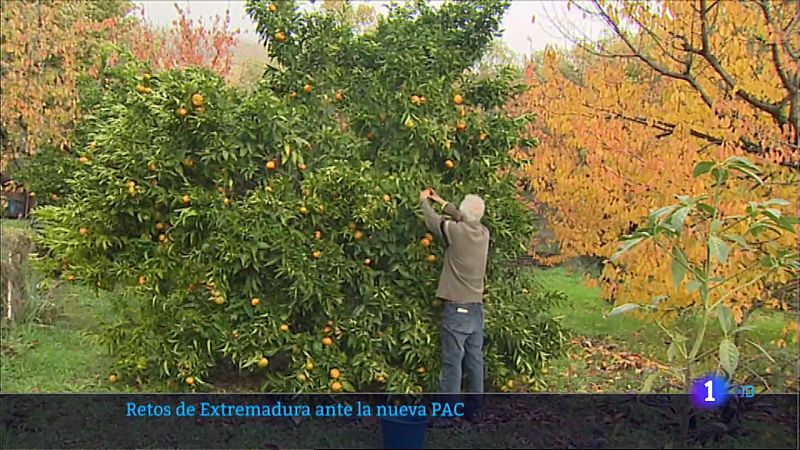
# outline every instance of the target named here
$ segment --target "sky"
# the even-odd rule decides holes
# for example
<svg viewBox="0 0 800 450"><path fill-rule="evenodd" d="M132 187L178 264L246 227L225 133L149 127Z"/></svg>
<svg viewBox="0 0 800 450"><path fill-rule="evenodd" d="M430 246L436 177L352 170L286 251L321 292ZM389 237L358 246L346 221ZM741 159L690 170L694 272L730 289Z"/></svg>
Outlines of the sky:
<svg viewBox="0 0 800 450"><path fill-rule="evenodd" d="M503 24L504 30L502 40L518 55L527 55L534 51L543 50L547 45L563 47L568 46L570 42L559 30L567 29L577 31L590 38L599 38L605 30L599 21L584 17L583 13L573 8L567 8L567 2L560 0L512 0L512 4L504 17ZM184 9L188 6L191 18L209 23L218 14L224 16L226 9L230 10L232 28L241 29L240 40L256 42L257 36L254 31L254 25L245 12L243 0L141 0L137 3L143 6L145 15L150 22L158 26L170 26L172 21L178 18L174 3ZM354 4L367 3L374 5L378 9L389 2L375 0L368 2L353 1Z"/></svg>

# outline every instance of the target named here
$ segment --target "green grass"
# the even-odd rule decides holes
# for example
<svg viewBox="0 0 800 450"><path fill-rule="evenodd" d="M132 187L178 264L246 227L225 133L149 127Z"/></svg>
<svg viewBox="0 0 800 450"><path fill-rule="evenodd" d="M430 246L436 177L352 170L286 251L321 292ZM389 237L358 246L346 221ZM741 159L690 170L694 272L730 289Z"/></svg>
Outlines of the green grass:
<svg viewBox="0 0 800 450"><path fill-rule="evenodd" d="M25 220L11 219L4 218L0 220L0 228L15 229L25 229L29 228L30 224L29 220Z"/></svg>
<svg viewBox="0 0 800 450"><path fill-rule="evenodd" d="M2 334L2 363L0 367L0 392L102 392L111 390L107 379L111 358L93 338L92 333L97 331L96 325L99 315L108 314L108 302L106 298L96 296L88 289L81 287L70 287L57 301L53 308L54 317L44 319L42 323L33 322L17 324L4 328Z"/></svg>
<svg viewBox="0 0 800 450"><path fill-rule="evenodd" d="M545 377L546 390L554 392L626 392L639 390L647 373L656 370L657 365L668 366L666 338L652 321L632 315L604 316L613 307L602 299L600 289L587 287L578 276L569 274L566 270L558 268L538 270L537 279L543 288L564 291L570 300L553 311L563 317L562 322L567 330L575 337L572 348L567 357L555 360ZM797 374L795 365L798 357L797 350L780 349L770 343L781 338L783 328L787 320L792 320L785 312L756 310L747 322L755 328L745 334L746 339L760 344L775 361L769 361L758 348L746 343L742 344L740 361L747 359L747 365L740 366L744 375L750 377L749 383L778 392L797 389L795 381ZM705 340L708 346L719 342L720 334L713 322ZM715 367L709 366L703 370L713 371Z"/></svg>

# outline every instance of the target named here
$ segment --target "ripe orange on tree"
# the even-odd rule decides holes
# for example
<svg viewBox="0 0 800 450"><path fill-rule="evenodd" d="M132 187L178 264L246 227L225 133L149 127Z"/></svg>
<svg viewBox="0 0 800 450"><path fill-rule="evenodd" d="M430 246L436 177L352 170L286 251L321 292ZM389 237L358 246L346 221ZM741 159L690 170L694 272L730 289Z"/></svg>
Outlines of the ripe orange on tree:
<svg viewBox="0 0 800 450"><path fill-rule="evenodd" d="M195 384L195 380L194 377L190 376L189 376L185 378L185 383L189 385L193 385Z"/></svg>
<svg viewBox="0 0 800 450"><path fill-rule="evenodd" d="M258 363L258 367L263 368L267 367L269 363L269 360L265 357L263 357L259 359Z"/></svg>
<svg viewBox="0 0 800 450"><path fill-rule="evenodd" d="M342 389L342 385L340 382L336 381L331 384L331 390L335 392L340 392Z"/></svg>
<svg viewBox="0 0 800 450"><path fill-rule="evenodd" d="M289 330L289 325L284 323L280 326L280 330L284 332L288 332Z"/></svg>
<svg viewBox="0 0 800 450"><path fill-rule="evenodd" d="M167 240L167 236L164 234L160 234L159 237L159 241L164 242Z"/></svg>
<svg viewBox="0 0 800 450"><path fill-rule="evenodd" d="M336 368L332 368L329 373L330 377L330 378L334 379L334 380L339 378L341 374L339 370Z"/></svg>
<svg viewBox="0 0 800 450"><path fill-rule="evenodd" d="M176 110L176 115L181 118L184 118L187 114L188 116L188 111L186 108L182 107L181 107Z"/></svg>
<svg viewBox="0 0 800 450"><path fill-rule="evenodd" d="M321 231L317 230L319 231L315 231L314 235L315 239L320 240L322 239L322 235Z"/></svg>
<svg viewBox="0 0 800 450"><path fill-rule="evenodd" d="M271 3L268 8L271 13L274 13L278 11L278 8L276 4L272 3Z"/></svg>
<svg viewBox="0 0 800 450"><path fill-rule="evenodd" d="M386 202L390 202L391 200L391 196L388 194L384 194L383 196L383 200Z"/></svg>
<svg viewBox="0 0 800 450"><path fill-rule="evenodd" d="M356 230L353 235L353 236L355 240L359 240L363 238L364 233L360 230Z"/></svg>
<svg viewBox="0 0 800 450"><path fill-rule="evenodd" d="M366 266L370 266L372 264L372 260L370 258L366 258L364 261L364 265Z"/></svg>
<svg viewBox="0 0 800 450"><path fill-rule="evenodd" d="M303 163L298 163L297 166L300 171L301 169L301 171L306 169L306 165Z"/></svg>
<svg viewBox="0 0 800 450"><path fill-rule="evenodd" d="M456 130L459 132L463 132L466 129L467 125L465 122L461 121L459 121L456 126Z"/></svg>
<svg viewBox="0 0 800 450"><path fill-rule="evenodd" d="M455 96L454 94L453 100L454 104L459 105L460 105L463 103L463 99L462 95L458 94L456 94Z"/></svg>
<svg viewBox="0 0 800 450"><path fill-rule="evenodd" d="M426 237L421 240L420 243L423 247L429 247L431 244L431 240Z"/></svg>
<svg viewBox="0 0 800 450"><path fill-rule="evenodd" d="M192 95L191 99L191 103L193 107L198 108L203 107L204 103L204 99L203 95L199 93L196 93Z"/></svg>
<svg viewBox="0 0 800 450"><path fill-rule="evenodd" d="M82 228L79 228L79 233L80 235L84 235L88 234L89 231L88 228L84 227L80 227Z"/></svg>
<svg viewBox="0 0 800 450"><path fill-rule="evenodd" d="M258 298L253 298L250 303L251 303L252 306L256 306L260 304L260 299Z"/></svg>
<svg viewBox="0 0 800 450"><path fill-rule="evenodd" d="M276 41L280 42L284 42L286 40L286 36L284 32L280 32L280 31L276 33L275 36Z"/></svg>
<svg viewBox="0 0 800 450"><path fill-rule="evenodd" d="M342 101L344 98L344 94L342 90L338 90L335 95L336 102L337 101Z"/></svg>
<svg viewBox="0 0 800 450"><path fill-rule="evenodd" d="M312 361L308 361L305 366L305 369L308 371L310 371L314 369L314 365Z"/></svg>
<svg viewBox="0 0 800 450"><path fill-rule="evenodd" d="M316 249L313 253L312 251L312 256L313 258L318 259L321 257L321 251L317 250Z"/></svg>
<svg viewBox="0 0 800 450"><path fill-rule="evenodd" d="M420 374L424 374L426 372L426 368L424 367L419 367L417 370L418 373Z"/></svg>
<svg viewBox="0 0 800 450"><path fill-rule="evenodd" d="M228 206L230 205L231 201L228 197L225 197L223 200L223 204L226 206Z"/></svg>
<svg viewBox="0 0 800 450"><path fill-rule="evenodd" d="M426 257L426 261L430 263L434 263L437 259L437 258L435 255L431 254Z"/></svg>
<svg viewBox="0 0 800 450"><path fill-rule="evenodd" d="M140 276L138 279L138 283L141 287L142 286L146 283L146 278L144 276Z"/></svg>
<svg viewBox="0 0 800 450"><path fill-rule="evenodd" d="M333 342L332 338L325 336L327 337L322 338L321 343L325 346L330 346L334 343Z"/></svg>
<svg viewBox="0 0 800 450"><path fill-rule="evenodd" d="M148 92L148 88L145 86L140 84L136 86L136 91L141 94L147 93Z"/></svg>
<svg viewBox="0 0 800 450"><path fill-rule="evenodd" d="M451 170L455 167L455 163L451 160L449 159L444 162L445 169Z"/></svg>
<svg viewBox="0 0 800 450"><path fill-rule="evenodd" d="M79 162L82 164L86 164L90 161L88 157L84 156L80 156L79 158Z"/></svg>
<svg viewBox="0 0 800 450"><path fill-rule="evenodd" d="M108 381L111 383L115 383L118 379L116 375L115 374L111 374L110 376L109 374Z"/></svg>
<svg viewBox="0 0 800 450"><path fill-rule="evenodd" d="M304 92L310 94L313 90L313 86L310 84L305 84L303 88Z"/></svg>
<svg viewBox="0 0 800 450"><path fill-rule="evenodd" d="M184 195L182 198L182 200L183 204L187 205L191 203L191 197L188 195Z"/></svg>
<svg viewBox="0 0 800 450"><path fill-rule="evenodd" d="M69 275L67 278L69 282L75 281L76 278L75 275Z"/></svg>
<svg viewBox="0 0 800 450"><path fill-rule="evenodd" d="M182 161L183 166L189 168L187 167L191 167L195 164L194 163L193 159L189 158L187 158Z"/></svg>
<svg viewBox="0 0 800 450"><path fill-rule="evenodd" d="M277 164L275 161L271 160L272 161L268 161L265 165L268 170L275 170L277 166Z"/></svg>
<svg viewBox="0 0 800 450"><path fill-rule="evenodd" d="M302 205L299 209L300 214L307 215L309 211L307 207L303 206Z"/></svg>

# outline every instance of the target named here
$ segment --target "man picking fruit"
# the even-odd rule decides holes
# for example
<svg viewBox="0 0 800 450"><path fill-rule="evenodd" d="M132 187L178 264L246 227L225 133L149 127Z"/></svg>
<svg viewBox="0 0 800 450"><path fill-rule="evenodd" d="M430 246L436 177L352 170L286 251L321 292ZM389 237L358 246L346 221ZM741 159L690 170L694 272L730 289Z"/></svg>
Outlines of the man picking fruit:
<svg viewBox="0 0 800 450"><path fill-rule="evenodd" d="M429 188L420 192L421 206L427 228L445 247L445 256L436 294L443 302L442 327L442 368L440 376L441 392L446 393L461 393L462 365L468 381L468 393L484 393L484 366L482 350L484 338L483 329L484 314L482 302L490 236L489 231L481 222L485 209L484 201L478 196L470 194L463 199L458 209ZM435 212L429 200L439 203L445 213L453 219L444 218Z"/></svg>

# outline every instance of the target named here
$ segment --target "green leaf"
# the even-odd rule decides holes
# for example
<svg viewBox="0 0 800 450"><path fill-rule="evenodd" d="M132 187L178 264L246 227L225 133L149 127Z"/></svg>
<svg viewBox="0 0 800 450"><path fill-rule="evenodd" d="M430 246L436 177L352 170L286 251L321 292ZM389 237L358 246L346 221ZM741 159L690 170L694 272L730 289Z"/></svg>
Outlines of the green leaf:
<svg viewBox="0 0 800 450"><path fill-rule="evenodd" d="M750 169L752 171L758 172L760 169L756 165L746 158L741 157L737 156L734 156L727 159L724 164L731 167L742 167Z"/></svg>
<svg viewBox="0 0 800 450"><path fill-rule="evenodd" d="M765 355L771 362L775 363L775 362L774 358L769 355L763 347L756 343L749 340L746 342L756 347L759 351L760 349L761 353Z"/></svg>
<svg viewBox="0 0 800 450"><path fill-rule="evenodd" d="M682 231L685 221L689 214L690 210L688 207L681 207L676 210L672 215L670 219L670 223L676 232L680 233Z"/></svg>
<svg viewBox="0 0 800 450"><path fill-rule="evenodd" d="M652 386L656 378L658 377L659 373L657 372L653 372L646 377L640 390L641 393L648 393L652 391Z"/></svg>
<svg viewBox="0 0 800 450"><path fill-rule="evenodd" d="M623 241L620 245L617 251L611 256L611 261L614 261L618 259L625 253L642 241L643 237L635 238Z"/></svg>
<svg viewBox="0 0 800 450"><path fill-rule="evenodd" d="M635 310L640 308L640 305L628 303L626 304L620 305L614 308L609 312L607 316L610 317L625 313L631 311Z"/></svg>
<svg viewBox="0 0 800 450"><path fill-rule="evenodd" d="M727 170L719 168L720 167L716 167L711 170L711 173L714 177L717 185L724 184L727 180L729 176L729 172Z"/></svg>
<svg viewBox="0 0 800 450"><path fill-rule="evenodd" d="M742 247L744 249L749 250L753 250L753 247L749 245L749 243L745 240L743 236L736 234L731 234L723 236L730 241L735 243Z"/></svg>
<svg viewBox="0 0 800 450"><path fill-rule="evenodd" d="M681 248L676 244L673 248L672 252L671 273L673 286L677 289L681 284L688 269L689 264L685 254Z"/></svg>
<svg viewBox="0 0 800 450"><path fill-rule="evenodd" d="M732 312L726 305L720 303L717 307L717 313L721 328L725 334L727 336L734 327L735 325Z"/></svg>
<svg viewBox="0 0 800 450"><path fill-rule="evenodd" d="M726 338L721 341L719 348L719 357L721 366L729 376L733 375L739 363L739 351L738 349L732 340Z"/></svg>
<svg viewBox="0 0 800 450"><path fill-rule="evenodd" d="M733 330L732 334L735 334L747 331L751 331L756 329L756 327L751 325L747 325L745 326L741 326Z"/></svg>
<svg viewBox="0 0 800 450"><path fill-rule="evenodd" d="M715 162L711 161L701 161L694 166L692 174L695 178L707 173L715 166Z"/></svg>
<svg viewBox="0 0 800 450"><path fill-rule="evenodd" d="M672 341L669 346L667 352L667 358L669 362L673 362L675 358L678 350L676 341Z"/></svg>
<svg viewBox="0 0 800 450"><path fill-rule="evenodd" d="M710 216L712 216L716 213L716 209L712 206L705 203L699 203L696 205L698 209L704 212Z"/></svg>
<svg viewBox="0 0 800 450"><path fill-rule="evenodd" d="M686 290L687 293L692 293L698 291L702 285L701 281L696 280L692 280L687 283Z"/></svg>
<svg viewBox="0 0 800 450"><path fill-rule="evenodd" d="M791 203L790 202L784 199L778 198L773 198L762 203L763 206L787 206Z"/></svg>
<svg viewBox="0 0 800 450"><path fill-rule="evenodd" d="M763 184L763 180L753 171L743 167L735 166L731 168L748 176L756 181L759 185Z"/></svg>
<svg viewBox="0 0 800 450"><path fill-rule="evenodd" d="M715 259L721 263L725 263L728 257L729 253L729 247L722 239L715 235L710 235L708 239L708 247L711 257Z"/></svg>

